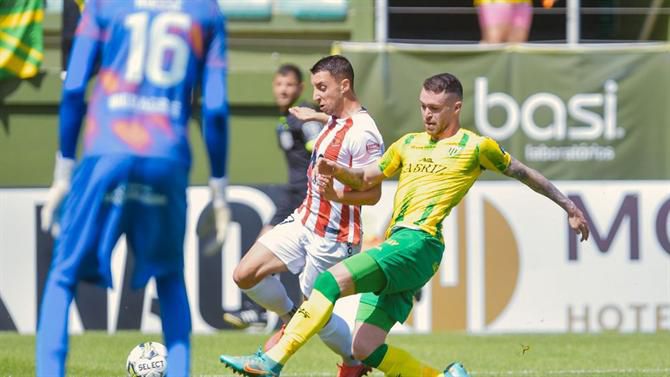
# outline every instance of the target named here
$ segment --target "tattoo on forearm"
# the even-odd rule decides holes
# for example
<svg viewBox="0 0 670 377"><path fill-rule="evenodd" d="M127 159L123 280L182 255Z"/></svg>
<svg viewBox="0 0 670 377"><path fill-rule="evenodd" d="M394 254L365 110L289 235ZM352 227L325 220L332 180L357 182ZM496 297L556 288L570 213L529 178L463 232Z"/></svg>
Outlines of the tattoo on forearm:
<svg viewBox="0 0 670 377"><path fill-rule="evenodd" d="M555 187L552 183L539 173L534 170L522 165L514 166L509 175L525 184L532 189L550 199L562 207L565 207L567 199L563 193Z"/></svg>

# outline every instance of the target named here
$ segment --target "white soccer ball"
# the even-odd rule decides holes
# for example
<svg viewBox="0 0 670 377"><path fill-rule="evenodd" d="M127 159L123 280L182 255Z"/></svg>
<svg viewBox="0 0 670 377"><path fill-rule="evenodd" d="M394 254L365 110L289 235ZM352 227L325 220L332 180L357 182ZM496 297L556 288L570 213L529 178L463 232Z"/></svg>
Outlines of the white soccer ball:
<svg viewBox="0 0 670 377"><path fill-rule="evenodd" d="M165 376L167 369L167 350L165 346L157 342L149 342L140 343L132 349L128 356L126 364L126 369L128 377L161 377Z"/></svg>

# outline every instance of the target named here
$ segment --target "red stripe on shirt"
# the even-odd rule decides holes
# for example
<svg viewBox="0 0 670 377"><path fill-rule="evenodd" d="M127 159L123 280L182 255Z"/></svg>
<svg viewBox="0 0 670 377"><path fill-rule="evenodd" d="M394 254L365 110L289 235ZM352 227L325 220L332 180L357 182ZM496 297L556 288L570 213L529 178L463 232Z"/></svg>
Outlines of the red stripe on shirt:
<svg viewBox="0 0 670 377"><path fill-rule="evenodd" d="M343 204L341 217L339 225L339 232L337 240L339 242L348 242L349 230L350 211L352 206ZM351 167L353 162L353 156L350 156L349 163L349 167ZM343 191L347 192L351 191L351 189L345 186Z"/></svg>
<svg viewBox="0 0 670 377"><path fill-rule="evenodd" d="M359 206L355 206L354 209L354 233L353 244L359 244L361 240L361 207Z"/></svg>
<svg viewBox="0 0 670 377"><path fill-rule="evenodd" d="M347 133L353 124L353 120L349 118L344 125L335 135L333 139L327 147L323 157L337 162L342 146L342 143ZM329 223L333 204L329 200L325 200L321 195L320 200L317 222L314 230L317 235L324 237L326 232L326 229ZM342 205L343 208L347 206Z"/></svg>
<svg viewBox="0 0 670 377"><path fill-rule="evenodd" d="M351 206L343 204L342 207L341 216L339 224L339 233L337 239L338 242L348 242L349 225L350 215L350 210ZM348 191L350 190L345 190Z"/></svg>
<svg viewBox="0 0 670 377"><path fill-rule="evenodd" d="M306 208L306 210L302 220L303 226L307 221L311 211L310 211L312 203L312 175L313 165L317 159L313 158L308 167L307 173L308 182L307 193L306 197L301 206L301 208ZM318 152L321 143L334 127L335 123L335 118L331 118L331 122L326 126L326 130L318 137L313 148L313 154Z"/></svg>

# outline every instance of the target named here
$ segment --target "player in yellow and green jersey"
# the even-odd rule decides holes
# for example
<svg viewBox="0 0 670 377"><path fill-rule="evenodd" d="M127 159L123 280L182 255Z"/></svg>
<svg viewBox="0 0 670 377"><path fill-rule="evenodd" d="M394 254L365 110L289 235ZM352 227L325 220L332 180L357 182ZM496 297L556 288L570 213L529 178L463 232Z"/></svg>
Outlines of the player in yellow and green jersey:
<svg viewBox="0 0 670 377"><path fill-rule="evenodd" d="M492 139L461 128L459 117L462 106L462 85L454 75L443 73L425 79L419 98L425 132L404 135L388 149L378 163L358 169L353 169L322 158L317 165L319 175L317 179L323 190L329 190L334 178L355 190L364 191L399 173L398 189L395 196L393 215L383 244L342 261L319 276L309 299L303 303L285 329L285 334L275 346L264 353L240 357L221 355L221 361L234 370L247 376L279 376L282 367L303 344L326 323L338 298L362 292L354 331L352 352L354 357L390 376L415 377L468 377L465 368L458 362L452 363L442 372L423 363L404 350L386 344L387 335L395 322L405 322L413 305L412 295L430 280L439 267L444 249L440 225L454 206L458 204L482 172L487 169L515 178L556 203L566 211L571 228L582 235L581 241L588 239L588 224L581 211L544 176L513 158Z"/></svg>
<svg viewBox="0 0 670 377"><path fill-rule="evenodd" d="M490 138L483 137L464 129L460 129L453 135L438 141L426 132L407 134L392 145L379 163L379 169L384 176L390 177L400 172L397 192L394 201L394 211L386 235L387 239L397 227L421 230L434 237L441 238L441 222L460 201L484 169L502 172L508 167L512 157Z"/></svg>

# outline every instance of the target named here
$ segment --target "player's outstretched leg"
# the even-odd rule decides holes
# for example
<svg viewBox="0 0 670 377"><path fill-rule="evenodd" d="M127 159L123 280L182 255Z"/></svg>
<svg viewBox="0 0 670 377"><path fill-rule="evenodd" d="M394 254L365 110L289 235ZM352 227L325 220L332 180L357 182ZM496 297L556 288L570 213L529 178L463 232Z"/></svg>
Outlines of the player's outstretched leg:
<svg viewBox="0 0 670 377"><path fill-rule="evenodd" d="M338 286L332 274L324 271L317 279L314 290L307 301L303 303L286 327L286 332L277 345L272 348L265 353L259 350L254 356L238 356L220 355L220 361L233 370L246 376L278 376L282 367L297 350L310 338L325 325L332 313L335 301L340 294ZM322 291L327 292L329 297L325 296Z"/></svg>
<svg viewBox="0 0 670 377"><path fill-rule="evenodd" d="M257 353L251 356L237 356L221 355L220 360L225 366L231 369L235 372L250 377L275 377L279 376L282 368L282 365L273 360L260 350Z"/></svg>
<svg viewBox="0 0 670 377"><path fill-rule="evenodd" d="M455 362L446 367L443 373L444 377L470 377L463 365L459 362Z"/></svg>
<svg viewBox="0 0 670 377"><path fill-rule="evenodd" d="M422 362L406 351L397 347L386 344L382 344L362 361L367 365L376 368L383 372L388 376L413 376L436 377L470 377L461 363L457 362L452 363L442 372ZM357 336L363 335L364 327L357 332Z"/></svg>

